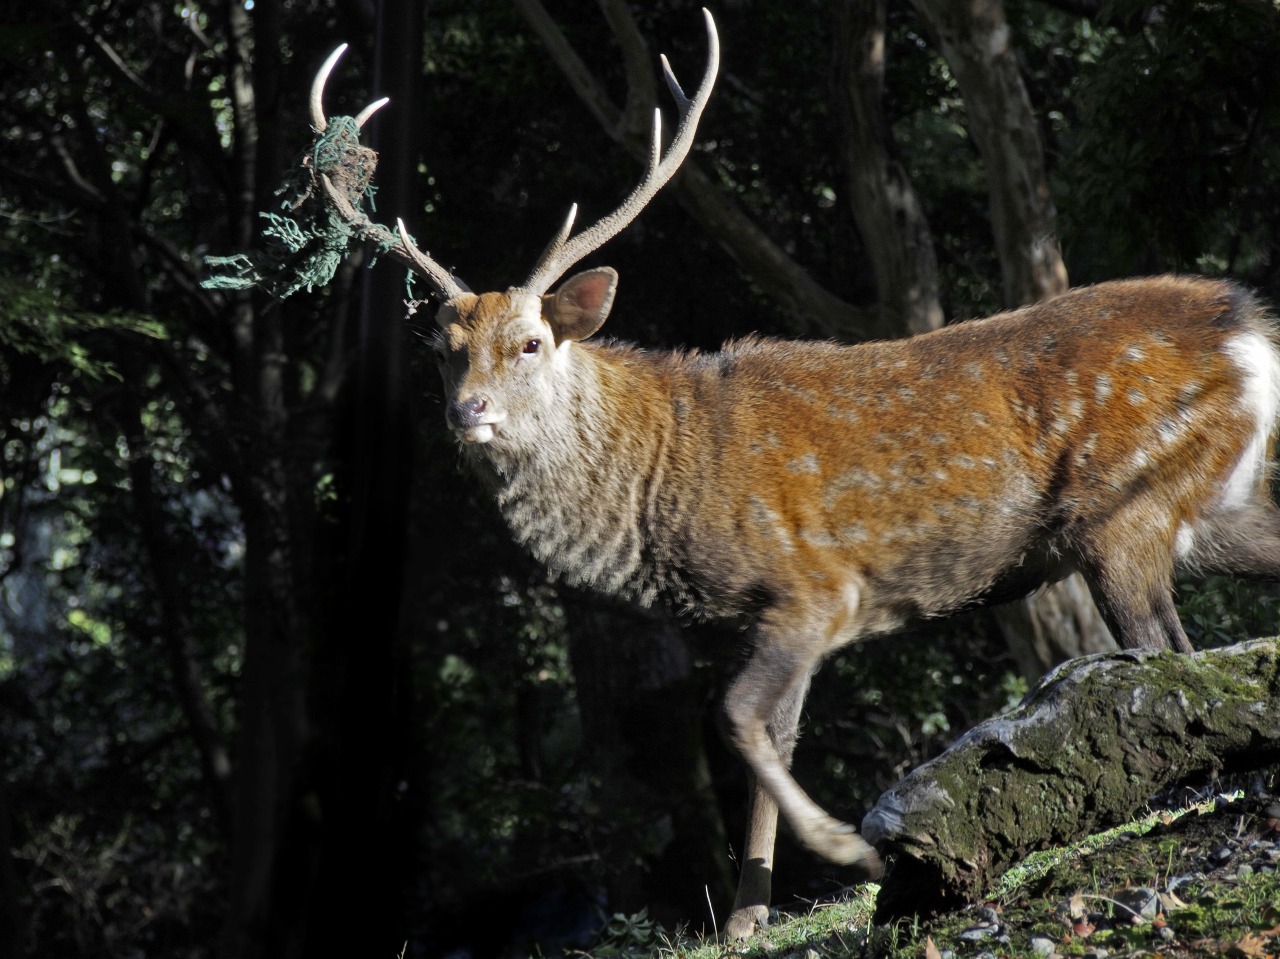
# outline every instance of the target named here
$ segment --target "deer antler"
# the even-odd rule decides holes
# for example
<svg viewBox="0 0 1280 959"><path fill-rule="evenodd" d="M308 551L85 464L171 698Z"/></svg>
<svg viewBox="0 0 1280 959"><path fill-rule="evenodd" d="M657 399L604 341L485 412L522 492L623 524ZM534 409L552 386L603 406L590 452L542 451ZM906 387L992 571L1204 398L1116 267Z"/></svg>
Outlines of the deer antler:
<svg viewBox="0 0 1280 959"><path fill-rule="evenodd" d="M348 44L343 43L333 51L319 69L312 83L309 101L309 108L314 129L320 134L328 129L328 121L324 114L323 105L324 86L335 65L348 48ZM361 128L374 113L389 102L389 98L382 98L366 106L355 118L357 127Z"/></svg>
<svg viewBox="0 0 1280 959"><path fill-rule="evenodd" d="M441 299L445 301L468 291L468 287L419 249L408 235L402 221L397 220L398 238L385 228L370 221L352 202L351 198L324 173L318 173L320 185L333 208L343 219L359 227L364 237L376 243L390 255L394 256L427 280ZM343 44L332 52L319 69L313 81L309 103L312 125L318 133L324 133L329 125L323 109L324 86L335 65L347 48L347 44ZM384 98L367 105L354 119L359 129L376 111L389 102L389 98ZM370 163L376 162L376 155L369 151Z"/></svg>
<svg viewBox="0 0 1280 959"><path fill-rule="evenodd" d="M699 87L692 98L686 97L664 55L661 59L664 75L681 118L665 156L662 152L662 124L660 111L655 109L650 159L645 177L616 210L577 235L571 236L578 207L574 204L561 228L543 252L528 279L519 289L541 295L572 266L625 228L675 174L691 148L702 111L708 102L719 68L719 40L711 12L703 9L708 39L707 64ZM322 188L341 217L361 228L365 235L427 280L444 302L468 291L468 287L416 246L399 220L397 238L384 228L370 222L324 174L319 175ZM322 106L324 84L346 47L345 43L333 52L319 70L312 84L310 110L313 127L322 134L329 127ZM355 119L359 127L389 100L383 99L367 106Z"/></svg>
<svg viewBox="0 0 1280 959"><path fill-rule="evenodd" d="M576 236L570 238L578 206L571 207L564 223L543 252L529 277L519 289L541 295L575 263L597 249L627 226L676 172L691 148L700 116L709 98L718 72L719 44L714 19L705 7L703 11L708 37L707 63L701 83L692 99L685 96L665 56L661 57L664 76L680 114L678 127L665 155L661 152L661 112L655 108L650 158L644 178L618 208Z"/></svg>

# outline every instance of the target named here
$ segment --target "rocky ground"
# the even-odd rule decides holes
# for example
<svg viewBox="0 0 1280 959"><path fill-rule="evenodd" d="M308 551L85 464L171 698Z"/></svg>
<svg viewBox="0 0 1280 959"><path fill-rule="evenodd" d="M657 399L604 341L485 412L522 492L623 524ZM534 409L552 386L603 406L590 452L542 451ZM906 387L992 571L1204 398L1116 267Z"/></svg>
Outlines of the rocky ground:
<svg viewBox="0 0 1280 959"><path fill-rule="evenodd" d="M1143 956L1269 959L1280 955L1280 800L1274 793L1280 779L1273 773L1254 777L1241 789L1173 809L1157 809L1134 823L1087 839L1070 848L1036 853L1003 877L984 903L928 919L916 917L881 926L872 922L874 887L857 887L841 902L785 910L764 934L740 945L688 939L637 917L616 917L597 946L585 954L596 959L623 955L675 959L712 959L732 955L784 959L898 959L1003 959L1009 957L1112 959Z"/></svg>
<svg viewBox="0 0 1280 959"><path fill-rule="evenodd" d="M1280 803L1269 797L1214 802L1212 807L1160 822L1145 834L1123 833L1095 849L1083 848L1057 862L1040 877L1022 882L995 902L942 919L926 934L925 957L991 959L1006 955L1106 957L1157 954L1168 956L1229 955L1262 959L1280 951Z"/></svg>

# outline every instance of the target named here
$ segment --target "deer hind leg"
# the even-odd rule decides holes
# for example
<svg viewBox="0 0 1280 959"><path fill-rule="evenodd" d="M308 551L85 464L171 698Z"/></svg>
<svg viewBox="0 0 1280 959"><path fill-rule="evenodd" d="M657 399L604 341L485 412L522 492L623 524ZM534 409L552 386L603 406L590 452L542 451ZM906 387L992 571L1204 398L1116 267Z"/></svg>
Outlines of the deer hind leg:
<svg viewBox="0 0 1280 959"><path fill-rule="evenodd" d="M1194 572L1280 581L1280 511L1271 503L1258 497L1240 506L1219 511L1194 524L1186 535L1184 564Z"/></svg>
<svg viewBox="0 0 1280 959"><path fill-rule="evenodd" d="M771 897L771 884L777 828L778 807L753 773L749 773L750 785L748 828L743 850L740 877L731 915L725 928L725 937L732 940L747 938L766 925ZM782 697L766 730L784 766L789 768L799 731L799 719L809 685L809 675Z"/></svg>
<svg viewBox="0 0 1280 959"><path fill-rule="evenodd" d="M1173 601L1173 544L1137 525L1125 526L1113 523L1093 537L1082 553L1081 569L1102 615L1121 646L1127 648L1147 647L1172 649L1188 653L1194 651L1179 621Z"/></svg>
<svg viewBox="0 0 1280 959"><path fill-rule="evenodd" d="M726 694L725 710L733 740L753 774L757 789L766 792L803 844L817 854L840 864L860 864L870 872L878 872L881 864L875 852L851 827L826 814L798 785L788 770L788 762L771 736L769 727L785 704L798 710L809 678L824 654L841 644L836 637L850 623L855 603L849 603L815 629L814 616L799 612L789 619L782 609L772 609L755 629L756 648Z"/></svg>

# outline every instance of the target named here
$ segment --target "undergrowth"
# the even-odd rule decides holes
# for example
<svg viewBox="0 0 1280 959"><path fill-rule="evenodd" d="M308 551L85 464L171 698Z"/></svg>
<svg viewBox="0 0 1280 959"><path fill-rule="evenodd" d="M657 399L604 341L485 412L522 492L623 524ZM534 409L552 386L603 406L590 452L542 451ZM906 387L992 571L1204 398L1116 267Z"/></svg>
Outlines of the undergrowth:
<svg viewBox="0 0 1280 959"><path fill-rule="evenodd" d="M581 959L719 959L726 956L796 959L999 959L1006 957L1113 959L1142 956L1188 959L1226 956L1236 959L1274 959L1280 952L1280 802L1256 793L1248 798L1241 792L1215 796L1174 810L1158 809L1119 827L1086 838L1071 846L1034 852L995 883L986 902L941 915L880 924L873 921L876 884L856 885L835 902L806 904L781 911L766 930L744 943L728 943L663 929L644 916L614 917L597 944Z"/></svg>

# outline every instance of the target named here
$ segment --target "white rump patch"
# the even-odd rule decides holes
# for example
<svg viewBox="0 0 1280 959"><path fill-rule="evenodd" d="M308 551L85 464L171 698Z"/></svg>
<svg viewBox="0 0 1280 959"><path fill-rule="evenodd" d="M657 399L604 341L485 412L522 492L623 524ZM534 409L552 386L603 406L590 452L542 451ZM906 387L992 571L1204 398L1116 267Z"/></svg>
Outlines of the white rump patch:
<svg viewBox="0 0 1280 959"><path fill-rule="evenodd" d="M1254 416L1255 424L1254 433L1224 487L1222 505L1228 508L1241 506L1256 493L1266 466L1269 439L1280 413L1280 359L1271 343L1259 332L1251 331L1229 339L1225 345L1225 352L1241 371L1243 378L1240 405Z"/></svg>
<svg viewBox="0 0 1280 959"><path fill-rule="evenodd" d="M1190 555L1195 545L1195 531L1192 526L1186 523L1180 523L1175 536L1175 555L1177 559L1184 560Z"/></svg>

